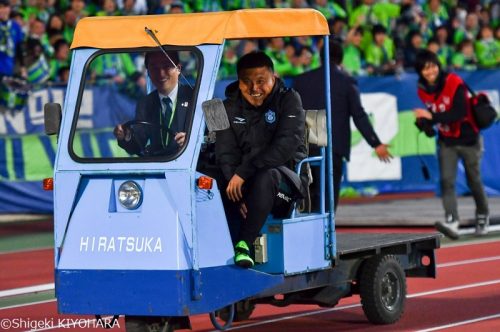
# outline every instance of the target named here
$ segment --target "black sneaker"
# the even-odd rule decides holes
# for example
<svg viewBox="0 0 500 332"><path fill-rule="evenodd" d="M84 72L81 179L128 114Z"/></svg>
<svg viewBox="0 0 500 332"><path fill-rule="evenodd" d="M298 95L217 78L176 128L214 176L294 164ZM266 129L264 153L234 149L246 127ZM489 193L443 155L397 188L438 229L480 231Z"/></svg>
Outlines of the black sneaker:
<svg viewBox="0 0 500 332"><path fill-rule="evenodd" d="M451 239L456 240L459 238L459 234L458 230L459 226L459 222L458 220L454 220L450 222L436 222L435 226L439 232L443 233L443 234Z"/></svg>
<svg viewBox="0 0 500 332"><path fill-rule="evenodd" d="M479 214L476 217L476 235L481 236L487 235L489 230L489 215Z"/></svg>

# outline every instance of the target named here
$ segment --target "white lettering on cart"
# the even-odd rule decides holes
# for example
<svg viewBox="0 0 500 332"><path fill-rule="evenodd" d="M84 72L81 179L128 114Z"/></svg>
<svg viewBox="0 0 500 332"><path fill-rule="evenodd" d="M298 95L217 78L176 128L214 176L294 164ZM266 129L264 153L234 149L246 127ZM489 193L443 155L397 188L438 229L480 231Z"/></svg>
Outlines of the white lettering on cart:
<svg viewBox="0 0 500 332"><path fill-rule="evenodd" d="M162 252L162 242L160 237L126 237L122 236L116 237L107 237L103 236L97 237L82 236L80 239L80 252L135 252L142 253L140 252L149 253Z"/></svg>

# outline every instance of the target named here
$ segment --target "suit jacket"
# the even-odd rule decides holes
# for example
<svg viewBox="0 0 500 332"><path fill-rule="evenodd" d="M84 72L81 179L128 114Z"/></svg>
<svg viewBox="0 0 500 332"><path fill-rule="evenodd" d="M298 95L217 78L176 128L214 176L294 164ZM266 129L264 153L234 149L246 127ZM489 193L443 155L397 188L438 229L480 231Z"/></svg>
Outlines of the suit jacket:
<svg viewBox="0 0 500 332"><path fill-rule="evenodd" d="M156 127L138 126L134 129L133 136L130 141L126 142L125 140L118 141L119 146L126 150L129 154L142 154L145 147L154 154L166 155L167 154L175 154L179 148L173 137L176 132L187 132L194 106L192 101L193 91L189 86L179 85L176 107L173 120L168 133L168 144L164 144L167 133L166 127L160 130ZM158 91L155 90L138 101L136 108L136 113L135 120L149 122L156 125L161 125L161 106Z"/></svg>
<svg viewBox="0 0 500 332"><path fill-rule="evenodd" d="M352 117L356 126L370 146L375 147L381 144L379 139L369 121L368 117L361 104L360 96L356 81L346 73L333 64L330 68L330 77L332 124L332 130L333 152L349 160L350 156L351 138L350 117ZM298 91L301 96L304 109L325 109L325 93L324 89L325 83L324 72L324 68L320 68L297 76L293 81L293 87Z"/></svg>

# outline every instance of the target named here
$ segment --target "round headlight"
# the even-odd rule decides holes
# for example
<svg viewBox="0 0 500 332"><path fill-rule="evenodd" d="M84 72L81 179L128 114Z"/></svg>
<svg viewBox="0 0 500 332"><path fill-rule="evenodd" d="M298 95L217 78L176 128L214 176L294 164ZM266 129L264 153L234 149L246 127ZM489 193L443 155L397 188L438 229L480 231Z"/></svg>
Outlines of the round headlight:
<svg viewBox="0 0 500 332"><path fill-rule="evenodd" d="M118 199L120 203L124 208L132 210L138 208L142 201L142 190L136 182L132 181L126 181L120 185L118 192Z"/></svg>

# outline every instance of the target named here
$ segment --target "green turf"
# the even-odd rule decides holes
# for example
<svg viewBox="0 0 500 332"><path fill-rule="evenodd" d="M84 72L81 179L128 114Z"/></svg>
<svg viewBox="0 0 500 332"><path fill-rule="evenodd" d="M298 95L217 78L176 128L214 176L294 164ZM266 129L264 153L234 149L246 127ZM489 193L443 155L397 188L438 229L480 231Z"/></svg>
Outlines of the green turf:
<svg viewBox="0 0 500 332"><path fill-rule="evenodd" d="M0 298L0 308L31 303L36 302L45 301L55 299L54 289L50 291L47 291L36 293L27 294L9 297L4 298Z"/></svg>
<svg viewBox="0 0 500 332"><path fill-rule="evenodd" d="M31 249L35 249L53 247L54 243L53 236L53 232L43 232L45 233L26 234L6 237L4 238L0 238L0 252L15 251Z"/></svg>

